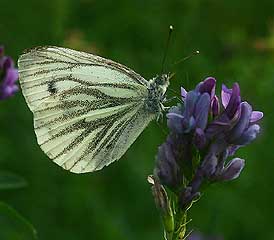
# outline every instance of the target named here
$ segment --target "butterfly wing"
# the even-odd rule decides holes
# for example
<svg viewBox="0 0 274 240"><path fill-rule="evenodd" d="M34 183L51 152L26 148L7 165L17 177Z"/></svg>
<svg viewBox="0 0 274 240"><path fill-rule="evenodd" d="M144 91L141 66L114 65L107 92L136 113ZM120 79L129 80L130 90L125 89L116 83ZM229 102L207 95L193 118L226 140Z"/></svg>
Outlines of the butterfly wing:
<svg viewBox="0 0 274 240"><path fill-rule="evenodd" d="M34 127L38 143L43 151L56 163L65 169L75 173L92 172L100 169L121 157L149 123L156 115L147 111L144 105L148 96L147 81L129 68L110 60L86 53L59 47L40 47L32 49L21 56L18 61L19 71L19 79L23 94L30 109L34 115Z"/></svg>

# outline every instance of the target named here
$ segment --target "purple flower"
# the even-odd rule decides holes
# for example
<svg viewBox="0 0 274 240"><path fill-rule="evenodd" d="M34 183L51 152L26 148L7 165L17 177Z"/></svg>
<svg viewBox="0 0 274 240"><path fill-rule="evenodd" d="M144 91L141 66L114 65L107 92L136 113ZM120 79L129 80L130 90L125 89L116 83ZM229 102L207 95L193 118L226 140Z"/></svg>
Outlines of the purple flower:
<svg viewBox="0 0 274 240"><path fill-rule="evenodd" d="M223 112L230 118L228 119L232 119L236 116L237 111L239 108L240 102L241 104L240 88L238 84L239 83L234 83L232 89L228 89L224 84L222 87L222 103L224 107L225 111Z"/></svg>
<svg viewBox="0 0 274 240"><path fill-rule="evenodd" d="M170 136L169 136L166 142L161 145L158 150L158 153L156 166L154 170L154 175L158 177L161 181L161 185L162 184L171 188L172 189L174 189L182 184L182 176L180 172L180 168L176 161L176 157L177 159L179 158L178 153L175 152L177 144L175 140Z"/></svg>
<svg viewBox="0 0 274 240"><path fill-rule="evenodd" d="M168 137L166 142L160 146L156 162L154 173L160 180L161 184L167 186L175 191L182 185L183 179L192 177L193 168L192 163L194 153L192 148L195 145L199 150L205 147L207 143L204 131L207 125L211 102L215 95L215 88L216 80L213 78L208 78L204 81L199 83L195 89L195 90L187 92L184 88L181 88L181 92L184 105L172 107L167 115L168 119L168 126L172 132Z"/></svg>
<svg viewBox="0 0 274 240"><path fill-rule="evenodd" d="M17 87L16 82L18 79L18 72L16 68L14 68L14 63L11 57L4 56L4 48L0 46L0 100L5 99L14 95L18 90L18 85Z"/></svg>
<svg viewBox="0 0 274 240"><path fill-rule="evenodd" d="M216 138L224 138L232 151L229 152L234 153L241 146L246 145L256 138L256 137L259 132L260 128L258 124L255 124L263 117L263 113L259 111L252 111L252 108L250 104L246 102L241 102L240 91L239 85L235 83L232 89L228 89L224 84L222 87L222 104L224 108L223 112L212 122L209 125L206 130L207 137L211 139Z"/></svg>
<svg viewBox="0 0 274 240"><path fill-rule="evenodd" d="M201 94L203 93L207 93L209 94L211 99L215 96L216 79L211 77L209 77L204 80L204 81L199 83L196 88Z"/></svg>
<svg viewBox="0 0 274 240"><path fill-rule="evenodd" d="M221 97L218 98L215 94L216 82L215 78L209 77L197 85L195 89L187 92L184 88L181 88L181 94L183 103L170 108L167 118L167 124L170 132L165 142L159 147L154 170L154 178L162 188L153 189L154 196L157 207L164 210L162 214L167 239L176 239L179 235L181 240L185 235L187 222L186 214L193 203L198 200L207 186L215 182L229 181L238 178L245 165L245 160L236 157L231 158L239 148L248 144L256 138L260 130L259 121L263 116L263 113L259 111L253 111L251 105L247 102L241 100L239 83L234 83L232 89L227 88L224 84L222 87ZM190 240L214 239L222 239L220 238L207 238L197 233L186 238ZM170 191L164 191L167 187ZM169 201L173 204L168 205Z"/></svg>
<svg viewBox="0 0 274 240"><path fill-rule="evenodd" d="M206 237L202 234L200 232L196 232L196 231L192 233L191 234L187 239L188 240L223 240L223 238L221 237L216 236Z"/></svg>
<svg viewBox="0 0 274 240"><path fill-rule="evenodd" d="M201 186L206 183L228 180L233 180L239 176L245 164L244 160L239 158L229 159L239 148L248 144L255 139L260 129L258 122L263 116L263 113L259 111L253 111L250 104L241 100L239 83L234 83L231 90L222 84L221 99L221 105L219 99L215 94L216 80L210 76L197 85L195 89L188 92L182 87L181 92L183 104L171 108L167 115L170 132L166 142L160 146L156 162L154 173L159 179L162 185L166 186L179 195L179 203L182 209L186 209L194 199L200 197Z"/></svg>
<svg viewBox="0 0 274 240"><path fill-rule="evenodd" d="M168 125L171 129L174 127L176 128L172 130L178 130L181 132L188 133L192 131L196 128L201 128L199 129L204 130L207 124L208 118L208 114L210 110L211 106L211 102L215 95L215 89L216 79L209 77L205 81L201 82L196 86L195 90L188 92L183 88L181 88L181 93L184 104L181 108L177 107L171 109L167 116L169 120L168 121Z"/></svg>
<svg viewBox="0 0 274 240"><path fill-rule="evenodd" d="M237 105L236 108L239 108L239 104L241 103L240 90L239 85L236 83L235 82L232 89L228 89L223 83L222 90L222 94L221 92L222 98L222 103L225 109L227 110L228 105L231 101L231 105ZM250 118L250 122L254 123L255 122L259 121L263 116L263 113L259 111L252 111Z"/></svg>
<svg viewBox="0 0 274 240"><path fill-rule="evenodd" d="M239 115L239 109L241 101L239 84L235 83L232 89L227 89L223 84L222 97L222 104L224 108L224 110L218 115L220 116L216 116L215 120L210 123L206 130L206 134L209 139L218 138L219 138L234 125Z"/></svg>

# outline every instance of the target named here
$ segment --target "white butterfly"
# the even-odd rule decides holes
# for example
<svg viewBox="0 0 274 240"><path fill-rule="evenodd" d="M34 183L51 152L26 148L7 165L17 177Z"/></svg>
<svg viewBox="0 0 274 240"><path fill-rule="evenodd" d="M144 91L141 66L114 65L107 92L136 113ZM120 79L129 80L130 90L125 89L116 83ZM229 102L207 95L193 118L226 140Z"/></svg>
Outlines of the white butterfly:
<svg viewBox="0 0 274 240"><path fill-rule="evenodd" d="M38 142L41 148L55 163L72 172L81 173L99 170L121 157L140 134L151 120L159 117L162 113L166 90L169 84L169 75L158 76L148 81L127 67L113 61L94 55L65 48L49 46L34 48L20 56L18 63L19 69L19 78L23 94L30 109L34 115L34 127Z"/></svg>

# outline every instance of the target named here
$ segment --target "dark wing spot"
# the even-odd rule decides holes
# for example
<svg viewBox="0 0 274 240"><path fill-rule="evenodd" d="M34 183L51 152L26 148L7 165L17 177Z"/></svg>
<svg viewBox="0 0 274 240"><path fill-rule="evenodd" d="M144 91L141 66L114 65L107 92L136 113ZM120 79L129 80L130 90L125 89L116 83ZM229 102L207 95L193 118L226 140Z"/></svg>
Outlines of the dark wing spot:
<svg viewBox="0 0 274 240"><path fill-rule="evenodd" d="M56 94L57 92L57 90L56 83L52 81L51 80L48 84L48 92L50 92L52 94Z"/></svg>

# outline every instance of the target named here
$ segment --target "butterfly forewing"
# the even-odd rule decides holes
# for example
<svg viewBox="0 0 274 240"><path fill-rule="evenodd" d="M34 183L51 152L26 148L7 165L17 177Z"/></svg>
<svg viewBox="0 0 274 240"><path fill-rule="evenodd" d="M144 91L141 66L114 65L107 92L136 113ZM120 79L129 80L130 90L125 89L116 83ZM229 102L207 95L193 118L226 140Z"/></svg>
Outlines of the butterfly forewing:
<svg viewBox="0 0 274 240"><path fill-rule="evenodd" d="M148 93L148 82L132 70L118 63L90 54L64 48L54 47L43 47L33 49L22 55L19 60L19 68L20 84L28 105L34 115L34 127L38 142L44 152L59 165L68 170L78 173L95 171L100 169L121 157L155 115L146 111L144 106Z"/></svg>

